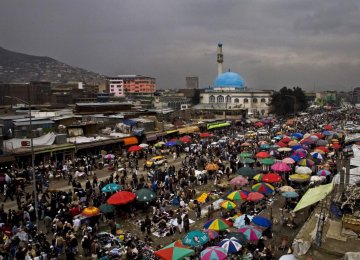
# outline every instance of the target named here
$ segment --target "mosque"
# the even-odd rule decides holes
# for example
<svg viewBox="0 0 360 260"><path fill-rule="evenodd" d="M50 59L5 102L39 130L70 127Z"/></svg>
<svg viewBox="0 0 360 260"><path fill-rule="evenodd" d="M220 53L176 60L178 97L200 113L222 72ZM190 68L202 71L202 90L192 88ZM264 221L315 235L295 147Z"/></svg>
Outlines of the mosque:
<svg viewBox="0 0 360 260"><path fill-rule="evenodd" d="M247 117L247 115L264 116L268 115L270 107L268 105L271 99L272 91L268 90L259 90L251 89L246 86L245 81L242 76L237 73L228 71L229 72L223 72L223 61L222 44L219 42L217 49L217 53L218 75L215 80L213 86L206 89L200 94L200 104L194 107L194 109L213 114L218 118L227 119L239 119Z"/></svg>

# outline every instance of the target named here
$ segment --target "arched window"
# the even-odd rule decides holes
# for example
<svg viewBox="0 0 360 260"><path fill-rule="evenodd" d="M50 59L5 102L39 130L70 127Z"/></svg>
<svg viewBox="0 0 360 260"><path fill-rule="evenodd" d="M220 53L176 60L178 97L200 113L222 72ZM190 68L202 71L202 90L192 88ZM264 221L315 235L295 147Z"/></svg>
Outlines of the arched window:
<svg viewBox="0 0 360 260"><path fill-rule="evenodd" d="M226 103L231 103L231 96L227 95L229 96L226 96Z"/></svg>
<svg viewBox="0 0 360 260"><path fill-rule="evenodd" d="M224 97L221 95L217 97L217 102L219 103L223 103L224 101Z"/></svg>
<svg viewBox="0 0 360 260"><path fill-rule="evenodd" d="M257 103L258 99L257 101L257 98L253 98L253 103Z"/></svg>
<svg viewBox="0 0 360 260"><path fill-rule="evenodd" d="M239 103L239 99L237 98L235 98L234 101L234 103Z"/></svg>
<svg viewBox="0 0 360 260"><path fill-rule="evenodd" d="M264 99L263 97L261 100L261 103L265 103L266 101L265 97Z"/></svg>
<svg viewBox="0 0 360 260"><path fill-rule="evenodd" d="M209 98L209 103L215 103L215 98L212 94Z"/></svg>
<svg viewBox="0 0 360 260"><path fill-rule="evenodd" d="M244 103L248 103L249 102L247 98L245 98L244 101Z"/></svg>
<svg viewBox="0 0 360 260"><path fill-rule="evenodd" d="M261 114L264 115L265 115L265 110L261 110Z"/></svg>

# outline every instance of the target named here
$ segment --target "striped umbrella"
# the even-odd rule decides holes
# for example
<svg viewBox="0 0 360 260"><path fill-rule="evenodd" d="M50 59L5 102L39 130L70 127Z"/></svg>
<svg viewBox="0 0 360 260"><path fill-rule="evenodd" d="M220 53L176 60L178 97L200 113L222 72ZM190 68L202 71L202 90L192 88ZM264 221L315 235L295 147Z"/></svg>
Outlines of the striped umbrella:
<svg viewBox="0 0 360 260"><path fill-rule="evenodd" d="M200 254L201 260L223 260L227 259L227 253L226 249L223 248L218 246L210 246L212 247L208 247L201 252Z"/></svg>
<svg viewBox="0 0 360 260"><path fill-rule="evenodd" d="M331 172L327 170L319 170L317 173L318 176L327 176L331 175Z"/></svg>
<svg viewBox="0 0 360 260"><path fill-rule="evenodd" d="M242 247L242 246L238 240L234 238L229 238L231 239L223 239L219 244L220 247L224 248L227 252L229 254L230 252L230 254L238 252Z"/></svg>
<svg viewBox="0 0 360 260"><path fill-rule="evenodd" d="M207 229L211 229L217 231L223 231L229 228L232 224L232 223L224 219L217 218L215 219L209 220L208 222L204 224L204 228Z"/></svg>
<svg viewBox="0 0 360 260"><path fill-rule="evenodd" d="M262 231L257 228L251 225L246 225L242 227L237 231L244 234L248 240L249 241L257 241L262 235Z"/></svg>
<svg viewBox="0 0 360 260"><path fill-rule="evenodd" d="M225 209L232 209L236 208L236 204L230 201L226 200L224 200L221 204L220 206Z"/></svg>
<svg viewBox="0 0 360 260"><path fill-rule="evenodd" d="M194 252L194 250L189 248L188 246L183 245L181 241L176 241L159 250L154 252L155 255L160 258L164 260L176 260L183 259L188 256L192 255Z"/></svg>
<svg viewBox="0 0 360 260"><path fill-rule="evenodd" d="M234 191L230 193L227 197L229 199L236 201L246 200L248 195L248 192L240 190L236 191Z"/></svg>
<svg viewBox="0 0 360 260"><path fill-rule="evenodd" d="M309 159L305 159L305 158L301 160L297 163L299 164L297 165L304 166L310 167L314 165L314 161L313 161Z"/></svg>
<svg viewBox="0 0 360 260"><path fill-rule="evenodd" d="M252 188L253 191L259 192L263 194L270 194L274 192L275 188L271 185L267 183L258 183L252 186Z"/></svg>
<svg viewBox="0 0 360 260"><path fill-rule="evenodd" d="M263 174L260 173L256 175L252 178L255 180L259 182L261 182L263 177Z"/></svg>
<svg viewBox="0 0 360 260"><path fill-rule="evenodd" d="M323 160L323 155L317 152L313 152L311 153L312 157L312 158L320 160Z"/></svg>

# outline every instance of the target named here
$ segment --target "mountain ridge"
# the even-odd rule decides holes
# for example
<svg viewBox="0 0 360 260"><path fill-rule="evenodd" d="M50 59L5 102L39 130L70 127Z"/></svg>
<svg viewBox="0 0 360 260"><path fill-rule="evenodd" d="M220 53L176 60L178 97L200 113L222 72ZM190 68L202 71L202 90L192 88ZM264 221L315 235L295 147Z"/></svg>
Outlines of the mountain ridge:
<svg viewBox="0 0 360 260"><path fill-rule="evenodd" d="M80 81L91 84L98 84L104 82L105 78L103 75L64 63L48 56L38 56L12 51L4 48L0 46L0 82L7 83L21 83L33 81L49 81L55 83L77 82Z"/></svg>

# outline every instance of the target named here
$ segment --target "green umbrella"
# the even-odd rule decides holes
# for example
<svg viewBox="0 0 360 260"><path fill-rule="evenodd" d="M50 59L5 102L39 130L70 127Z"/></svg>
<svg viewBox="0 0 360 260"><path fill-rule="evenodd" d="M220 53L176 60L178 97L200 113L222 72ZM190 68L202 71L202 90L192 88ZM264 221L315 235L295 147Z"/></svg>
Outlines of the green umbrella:
<svg viewBox="0 0 360 260"><path fill-rule="evenodd" d="M107 213L111 213L115 211L115 207L111 205L107 204L102 204L102 206L101 204L99 208L100 210L100 211L106 214Z"/></svg>
<svg viewBox="0 0 360 260"><path fill-rule="evenodd" d="M256 174L255 170L249 167L244 167L240 168L237 172L237 174L244 176L250 177L251 178L255 176Z"/></svg>
<svg viewBox="0 0 360 260"><path fill-rule="evenodd" d="M245 158L241 158L240 161L244 164L248 164L256 162L254 161L256 160L246 157Z"/></svg>
<svg viewBox="0 0 360 260"><path fill-rule="evenodd" d="M143 188L144 189L140 189L135 192L137 200L143 202L149 202L155 199L156 199L156 195L153 191L149 189Z"/></svg>
<svg viewBox="0 0 360 260"><path fill-rule="evenodd" d="M243 158L249 158L253 156L251 153L246 152L242 152L241 154L240 152L240 157Z"/></svg>
<svg viewBox="0 0 360 260"><path fill-rule="evenodd" d="M154 254L162 259L171 260L178 260L183 259L188 256L192 255L195 251L184 245L183 245L181 241L175 241L169 245L159 250L154 252Z"/></svg>
<svg viewBox="0 0 360 260"><path fill-rule="evenodd" d="M261 160L260 159L260 163L264 165L273 165L275 162L273 158L266 158Z"/></svg>

